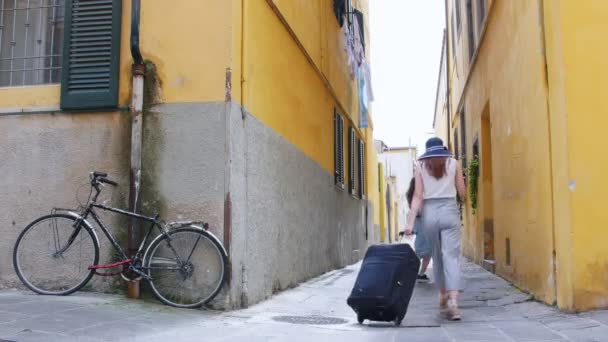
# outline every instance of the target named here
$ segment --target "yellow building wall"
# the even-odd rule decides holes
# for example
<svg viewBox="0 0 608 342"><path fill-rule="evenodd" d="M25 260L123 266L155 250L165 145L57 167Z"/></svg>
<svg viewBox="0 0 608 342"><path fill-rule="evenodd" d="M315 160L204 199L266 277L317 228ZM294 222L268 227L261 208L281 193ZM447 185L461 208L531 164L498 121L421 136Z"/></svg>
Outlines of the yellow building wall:
<svg viewBox="0 0 608 342"><path fill-rule="evenodd" d="M231 15L234 1L181 1L147 0L141 5L140 40L140 49L144 58L156 64L158 75L162 84L162 94L164 102L224 101L226 68L230 67L232 41ZM33 106L52 107L59 107L60 88L57 84L16 88L0 88L0 107L25 108ZM130 35L131 1L123 1L121 39L119 91L119 106L129 106L131 91L131 70L132 60L130 52ZM198 40L194 42L191 37L196 32Z"/></svg>
<svg viewBox="0 0 608 342"><path fill-rule="evenodd" d="M450 113L452 113L452 123L457 124L454 118L461 104L460 100L462 96L470 69L471 65L469 61L468 40L466 14L466 1L460 0L461 1L449 0L447 1L448 47L448 62L450 78ZM456 18L451 13L455 10L454 5L460 3L460 9L461 17L459 30L456 23L452 24L452 18ZM486 0L486 19L487 21L495 0ZM528 1L516 1L519 5L528 3ZM452 44L452 36L455 40L455 44ZM452 28L456 29L452 35ZM472 1L476 7L475 1Z"/></svg>
<svg viewBox="0 0 608 342"><path fill-rule="evenodd" d="M446 110L442 110L437 116L435 120L434 129L435 136L440 138L447 145L449 141L448 140L447 131L448 129L447 112Z"/></svg>
<svg viewBox="0 0 608 342"><path fill-rule="evenodd" d="M379 187L379 196L380 208L379 212L380 228L380 242L385 242L386 238L385 233L388 225L387 224L388 219L387 216L386 190L386 183L384 175L385 173L384 168L384 164L378 162Z"/></svg>
<svg viewBox="0 0 608 342"><path fill-rule="evenodd" d="M608 191L608 160L605 152L604 129L608 123L608 105L605 100L608 84L601 75L608 74L608 47L603 42L608 34L608 2L582 0L577 2L565 1L544 1L546 20L547 52L549 79L553 152L556 237L556 249L558 256L558 294L560 307L572 310L584 310L608 307L608 275L605 271L608 264L608 252L605 241L608 236L608 212L605 207L605 195Z"/></svg>
<svg viewBox="0 0 608 342"><path fill-rule="evenodd" d="M465 219L463 249L466 254L478 261L483 260L484 237L483 228L486 221L493 220L494 232L493 248L496 260L496 272L522 288L530 291L540 300L551 303L555 300L555 280L553 276L553 229L551 167L546 81L543 54L542 27L539 22L539 6L535 1L494 1L487 17L487 28L476 61L468 76L469 62L467 41L461 42L456 58L457 77L453 79L453 122L460 135L458 104L464 105L466 122L466 141L467 160L471 160L473 142L478 139L482 162L478 196L478 210L474 215L469 206L464 211ZM482 116L485 112L489 116L491 127L489 134L491 141L491 151L483 151ZM464 5L461 12L463 19L460 37L466 40L467 32ZM484 174L489 168L482 165L489 153L492 157L492 175ZM491 191L488 202L484 203L483 198ZM507 239L510 239L510 253L507 252ZM510 254L510 263L506 258Z"/></svg>
<svg viewBox="0 0 608 342"><path fill-rule="evenodd" d="M323 80L327 85L331 94L335 98L338 105L353 122L358 126L358 116L357 89L356 82L351 77L348 69L345 64L346 58L343 41L343 33L335 17L333 10L333 2L325 0L320 1L298 0L266 0L270 6L276 10L287 24L313 66L322 76ZM353 1L354 6L364 13L364 17L368 18L368 0ZM366 26L366 42L369 38L369 33Z"/></svg>
<svg viewBox="0 0 608 342"><path fill-rule="evenodd" d="M358 128L358 108L356 104L356 83L348 77L342 42L342 33L338 26L330 2L250 0L244 2L243 73L243 104L248 111L299 148L333 175L333 113L335 108L346 117L346 125L355 127L360 138L363 134ZM327 42L335 42L335 49L323 46ZM326 60L330 68L321 67ZM336 73L345 77L335 77ZM352 99L348 95L352 89Z"/></svg>
<svg viewBox="0 0 608 342"><path fill-rule="evenodd" d="M346 117L346 126L358 127L357 83L349 76L343 44L343 34L334 15L331 1L285 0L168 1L162 0L146 0L141 6L140 49L145 59L155 64L157 76L161 85L161 102L208 102L225 100L227 70L231 72L231 100L243 105L248 111L299 148L326 170L333 174L333 113L335 108ZM17 88L0 88L0 107L15 112L50 108L55 110L59 108L60 85L46 85ZM123 1L119 89L119 106L128 108L131 98L131 79L130 30L131 2ZM357 128L357 135L367 142L367 184L378 181L372 129L361 130ZM359 0L354 4L368 16L368 0ZM379 197L367 192L374 206L380 206ZM379 217L375 216L373 222L380 223ZM194 33L198 36L195 42L191 39ZM366 38L369 48L369 35L367 30Z"/></svg>
<svg viewBox="0 0 608 342"><path fill-rule="evenodd" d="M380 215L382 208L380 199L378 165L377 151L374 145L373 128L373 124L370 118L370 127L364 130L365 139L366 169L366 191L365 191L368 201L370 201L373 206L374 215L373 222L375 226L380 227L381 218Z"/></svg>

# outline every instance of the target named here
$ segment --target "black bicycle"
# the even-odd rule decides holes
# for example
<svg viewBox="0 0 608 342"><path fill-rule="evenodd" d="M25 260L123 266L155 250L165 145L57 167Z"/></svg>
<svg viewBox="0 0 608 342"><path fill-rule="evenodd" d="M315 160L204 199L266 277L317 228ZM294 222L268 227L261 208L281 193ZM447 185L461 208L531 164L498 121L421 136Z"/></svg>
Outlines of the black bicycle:
<svg viewBox="0 0 608 342"><path fill-rule="evenodd" d="M21 281L34 292L45 295L68 295L80 289L90 281L94 274L106 276L120 275L126 280L144 279L148 281L155 296L164 303L175 307L192 308L201 306L209 302L218 294L225 282L227 273L227 254L221 243L208 229L208 224L194 221L166 223L157 217L149 217L97 203L103 184L118 186L116 182L109 179L107 174L102 172L91 172L91 190L86 204L79 210L55 209L52 214L41 217L29 224L21 233L16 242L13 253L14 268ZM150 222L150 226L135 255L129 259L123 249L100 219L95 208ZM116 251L118 261L108 264L99 265L100 244L94 226L86 219L90 216L97 223ZM110 269L121 268L117 273L101 273L100 269ZM158 228L158 235L153 236L154 227Z"/></svg>

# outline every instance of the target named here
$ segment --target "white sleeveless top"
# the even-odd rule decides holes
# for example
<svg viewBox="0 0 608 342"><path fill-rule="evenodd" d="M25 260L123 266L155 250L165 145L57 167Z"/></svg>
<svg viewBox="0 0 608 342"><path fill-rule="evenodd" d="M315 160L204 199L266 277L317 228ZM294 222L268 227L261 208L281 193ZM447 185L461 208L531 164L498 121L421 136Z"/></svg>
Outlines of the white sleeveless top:
<svg viewBox="0 0 608 342"><path fill-rule="evenodd" d="M439 179L437 179L431 175L424 165L424 160L419 165L421 172L424 190L423 197L425 199L452 198L456 198L457 193L455 179L457 161L452 158L448 158L446 162L446 175Z"/></svg>

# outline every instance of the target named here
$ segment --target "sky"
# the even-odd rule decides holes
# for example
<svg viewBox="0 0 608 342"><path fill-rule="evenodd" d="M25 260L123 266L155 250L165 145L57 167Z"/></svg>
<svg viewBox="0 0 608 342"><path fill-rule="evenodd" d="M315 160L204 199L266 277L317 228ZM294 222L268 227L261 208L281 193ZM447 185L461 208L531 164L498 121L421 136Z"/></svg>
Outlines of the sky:
<svg viewBox="0 0 608 342"><path fill-rule="evenodd" d="M439 69L443 31L445 25L444 0L370 0L370 34L372 86L374 98L372 105L372 118L374 125L374 137L383 141L389 146L406 146L410 144L418 146L419 152L424 149L424 142L433 135L432 125L434 113L436 89Z"/></svg>

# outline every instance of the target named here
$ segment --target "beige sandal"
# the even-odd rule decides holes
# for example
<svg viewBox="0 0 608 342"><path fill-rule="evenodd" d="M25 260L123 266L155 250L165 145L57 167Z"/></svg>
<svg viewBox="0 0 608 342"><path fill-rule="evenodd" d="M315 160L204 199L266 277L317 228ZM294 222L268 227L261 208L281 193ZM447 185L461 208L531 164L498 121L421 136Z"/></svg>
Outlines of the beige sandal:
<svg viewBox="0 0 608 342"><path fill-rule="evenodd" d="M440 311L444 312L445 311L448 309L448 297L445 295L440 295L439 300L439 305Z"/></svg>
<svg viewBox="0 0 608 342"><path fill-rule="evenodd" d="M456 300L454 299L448 299L447 304L447 316L448 320L455 321L461 320L461 314L459 308L458 310L458 305Z"/></svg>

